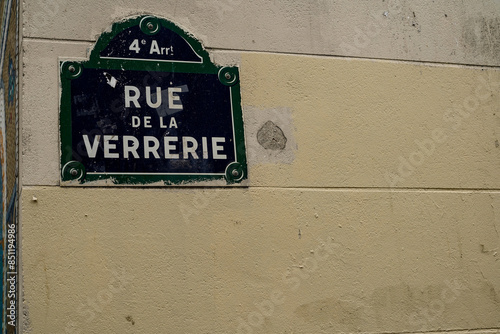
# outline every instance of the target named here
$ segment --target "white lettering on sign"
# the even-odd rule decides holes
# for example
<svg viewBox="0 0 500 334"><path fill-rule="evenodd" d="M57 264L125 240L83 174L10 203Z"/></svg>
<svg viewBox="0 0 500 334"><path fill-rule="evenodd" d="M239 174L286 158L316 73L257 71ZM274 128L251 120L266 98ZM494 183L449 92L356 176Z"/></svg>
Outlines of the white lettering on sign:
<svg viewBox="0 0 500 334"><path fill-rule="evenodd" d="M159 47L158 42L155 40L153 40L151 44L150 52L151 56L152 54L163 55L168 55L172 54L173 50L173 48L172 46L168 47Z"/></svg>
<svg viewBox="0 0 500 334"><path fill-rule="evenodd" d="M190 154L192 155L194 159L199 159L198 154L197 156L196 149L198 148L198 144L196 140L192 137L183 137L183 157L184 159L188 159Z"/></svg>
<svg viewBox="0 0 500 334"><path fill-rule="evenodd" d="M115 150L116 148L116 144L109 142L118 140L117 136L107 135L105 135L104 138L104 158L119 158L119 154L110 152L110 150Z"/></svg>
<svg viewBox="0 0 500 334"><path fill-rule="evenodd" d="M140 52L139 41L138 39L135 39L131 44L129 47L129 50L134 51L137 53L139 53Z"/></svg>
<svg viewBox="0 0 500 334"><path fill-rule="evenodd" d="M202 138L203 154L203 159L208 159L208 153L207 146L208 148L207 138L205 137Z"/></svg>
<svg viewBox="0 0 500 334"><path fill-rule="evenodd" d="M172 153L171 151L176 149L176 146L171 144L171 142L178 142L178 137L171 136L167 136L165 137L164 138L164 145L165 155L165 159L179 159L179 154L177 153Z"/></svg>
<svg viewBox="0 0 500 334"><path fill-rule="evenodd" d="M160 157L158 153L158 150L160 146L160 144L159 140L155 137L149 136L145 136L144 139L144 156L146 159L150 158L150 153L152 153L155 159L160 159Z"/></svg>
<svg viewBox="0 0 500 334"><path fill-rule="evenodd" d="M99 143L101 135L97 135L94 137L94 141L92 145L91 145L87 135L84 135L83 138L86 150L89 157L90 158L95 158L96 156Z"/></svg>
<svg viewBox="0 0 500 334"><path fill-rule="evenodd" d="M136 138L132 136L123 136L123 156L125 159L129 159L130 152L132 154L134 158L138 159L139 157L137 150L139 147L139 140ZM131 145L129 144L132 143Z"/></svg>
<svg viewBox="0 0 500 334"><path fill-rule="evenodd" d="M125 108L131 108L132 103L135 108L141 108L139 101L141 94L139 88L132 86L125 86ZM182 87L167 87L168 97L168 109L183 110L182 102L178 94L182 92ZM146 86L146 102L149 107L155 109L159 108L162 104L162 100L161 87L156 87L156 100L154 103L152 100L151 86Z"/></svg>
<svg viewBox="0 0 500 334"><path fill-rule="evenodd" d="M154 104L152 101L151 92L151 87L147 86L146 89L146 97L148 106L149 106L156 109L156 108L160 107L162 101L161 100L161 87L156 87L156 92L157 100ZM169 88L169 92L170 94L170 90Z"/></svg>
<svg viewBox="0 0 500 334"><path fill-rule="evenodd" d="M89 158L95 158L100 147L101 148L105 159L130 159L131 157L135 159L145 158L161 159L159 152L163 143L164 159L181 159L181 151L182 153L182 159L186 160L191 158L196 159L201 159L196 151L199 149L199 142L196 138L188 136L184 136L180 138L176 136L164 136L162 142L157 138L152 136L143 136L142 150L140 140L132 135L121 136L113 135L95 136L91 142L88 135L83 135L83 139L86 151ZM227 159L227 155L223 152L225 148L221 145L226 142L226 138L222 137L201 137L201 145L202 159L211 159L218 160ZM121 140L123 149L121 151L117 149L117 144ZM209 154L209 149L212 154ZM98 145L102 142L102 145Z"/></svg>
<svg viewBox="0 0 500 334"><path fill-rule="evenodd" d="M178 95L174 95L174 93L181 93L182 89L179 87L172 87L168 88L168 100L169 108L172 109L182 110L183 108L180 98Z"/></svg>
<svg viewBox="0 0 500 334"><path fill-rule="evenodd" d="M224 154L219 154L219 152L223 150L223 146L218 145L225 142L225 138L221 137L213 137L212 139L213 155L214 159L227 159L227 156Z"/></svg>
<svg viewBox="0 0 500 334"><path fill-rule="evenodd" d="M164 117L160 117L160 128L178 128L178 126L175 118L173 116L170 120L170 124L168 126L163 123L164 119Z"/></svg>
<svg viewBox="0 0 500 334"><path fill-rule="evenodd" d="M140 106L138 102L138 100L140 96L140 92L138 88L134 86L125 86L125 104L126 108L130 108L131 102L133 102L135 107L136 108L140 108ZM132 96L131 92L132 93L134 94Z"/></svg>
<svg viewBox="0 0 500 334"><path fill-rule="evenodd" d="M160 47L157 41L156 40L152 40L149 53L150 53L150 55L156 54L157 55L173 55L173 46L167 47ZM141 51L140 44L138 39L134 39L132 43L130 44L129 49L131 51L135 51L133 52L138 53ZM141 40L143 45L147 44L146 40Z"/></svg>
<svg viewBox="0 0 500 334"><path fill-rule="evenodd" d="M92 138L87 135L83 135L83 141L86 152L89 158L95 158L99 152L106 159L184 159L223 160L227 159L224 145L226 141L226 137L201 137L197 138L190 136L168 136L168 130L164 137L123 135L97 135ZM179 87L168 87L164 89L157 87L145 86L142 91L145 95L145 99L141 99L141 88L128 84L124 88L124 100L126 108L141 108L141 103L146 103L148 107L157 109L166 103L169 110L184 110L180 94L188 91L187 86ZM153 124L161 129L178 129L178 124L176 118L172 116L159 116L157 122L153 123L153 116L144 116L132 115L129 124L134 128L141 127L147 129L153 128Z"/></svg>
<svg viewBox="0 0 500 334"><path fill-rule="evenodd" d="M138 116L132 116L132 120L131 124L133 128L137 128L141 126L142 123L144 128L152 128L151 121L151 116L143 116L143 120L141 124L141 118ZM168 125L164 124L164 118L166 117L160 117L160 128L166 129L170 128L171 129L176 128L177 130L178 126L175 117L171 117L170 122Z"/></svg>
<svg viewBox="0 0 500 334"><path fill-rule="evenodd" d="M144 116L144 128L152 128L151 123L150 125L151 118L150 116L146 116L145 118Z"/></svg>

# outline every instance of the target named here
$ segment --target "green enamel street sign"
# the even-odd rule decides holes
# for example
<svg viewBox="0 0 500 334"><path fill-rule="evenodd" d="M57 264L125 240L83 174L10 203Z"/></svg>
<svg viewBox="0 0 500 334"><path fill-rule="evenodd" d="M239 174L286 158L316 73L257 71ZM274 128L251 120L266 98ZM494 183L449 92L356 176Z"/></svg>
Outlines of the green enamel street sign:
<svg viewBox="0 0 500 334"><path fill-rule="evenodd" d="M241 184L247 177L247 170L238 67L220 67L212 63L207 52L198 40L174 24L166 20L150 16L141 16L114 24L111 31L102 34L87 61L61 61L60 72L62 90L60 114L61 162L61 184L70 186L133 185L218 185Z"/></svg>

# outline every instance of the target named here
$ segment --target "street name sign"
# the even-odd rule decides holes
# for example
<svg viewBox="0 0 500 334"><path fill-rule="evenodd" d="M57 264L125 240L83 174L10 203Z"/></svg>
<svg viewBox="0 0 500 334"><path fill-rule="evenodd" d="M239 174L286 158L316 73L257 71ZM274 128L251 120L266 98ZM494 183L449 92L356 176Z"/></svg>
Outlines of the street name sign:
<svg viewBox="0 0 500 334"><path fill-rule="evenodd" d="M75 186L128 185L237 185L247 178L247 169L238 67L220 67L211 61L208 53L197 39L170 21L152 16L139 16L114 24L111 31L103 33L86 61L60 60L61 95L60 118L61 164L61 185Z"/></svg>

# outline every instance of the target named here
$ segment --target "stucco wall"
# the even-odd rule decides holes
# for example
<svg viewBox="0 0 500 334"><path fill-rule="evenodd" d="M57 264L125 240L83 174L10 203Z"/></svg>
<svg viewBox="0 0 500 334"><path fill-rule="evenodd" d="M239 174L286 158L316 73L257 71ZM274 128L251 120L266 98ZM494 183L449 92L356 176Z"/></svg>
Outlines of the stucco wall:
<svg viewBox="0 0 500 334"><path fill-rule="evenodd" d="M24 295L24 333L385 333L458 331L497 332L500 327L500 132L500 1L485 0L471 2L395 1L228 1L55 1L24 3L22 108L21 112L22 256ZM58 58L85 58L97 36L116 20L146 12L172 20L199 38L217 62L240 65L242 101L249 166L249 188L80 189L59 187ZM264 149L256 134L269 120L282 130L287 146L282 150Z"/></svg>

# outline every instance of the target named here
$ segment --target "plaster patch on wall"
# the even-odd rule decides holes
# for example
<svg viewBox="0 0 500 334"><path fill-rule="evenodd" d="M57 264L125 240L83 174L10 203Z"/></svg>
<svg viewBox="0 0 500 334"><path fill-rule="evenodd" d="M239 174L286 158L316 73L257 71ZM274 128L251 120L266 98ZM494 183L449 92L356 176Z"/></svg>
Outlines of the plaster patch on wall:
<svg viewBox="0 0 500 334"><path fill-rule="evenodd" d="M293 125L292 114L290 108L279 108L263 110L255 107L243 106L245 133L247 148L247 158L249 166L265 163L276 163L291 164L295 159L295 152L298 148L294 138L294 133L295 129ZM261 142L259 144L259 137Z"/></svg>
<svg viewBox="0 0 500 334"><path fill-rule="evenodd" d="M257 133L257 139L260 145L266 149L273 150L285 150L286 146L287 139L283 132L276 124L271 121L267 121L259 130Z"/></svg>
<svg viewBox="0 0 500 334"><path fill-rule="evenodd" d="M236 66L241 67L241 53L237 52L219 51L212 50L208 50L210 55L211 60L214 64L222 66Z"/></svg>

